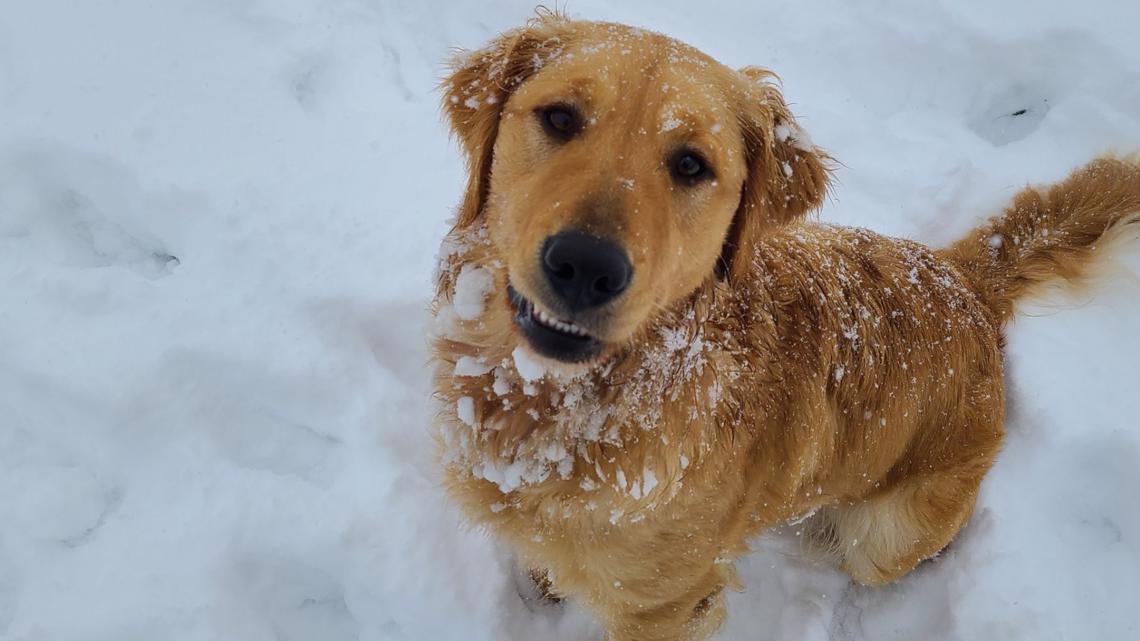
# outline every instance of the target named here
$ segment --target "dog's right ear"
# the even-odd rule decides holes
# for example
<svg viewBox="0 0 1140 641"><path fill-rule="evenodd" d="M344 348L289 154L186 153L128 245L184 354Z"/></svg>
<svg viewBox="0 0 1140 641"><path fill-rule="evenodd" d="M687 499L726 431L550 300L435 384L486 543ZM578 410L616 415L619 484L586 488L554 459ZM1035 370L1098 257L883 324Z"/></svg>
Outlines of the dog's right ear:
<svg viewBox="0 0 1140 641"><path fill-rule="evenodd" d="M558 14L546 14L533 19L524 27L506 32L482 49L472 52L463 52L452 61L450 74L443 83L443 109L453 132L458 136L465 152L468 172L467 186L456 220L456 227L462 228L473 224L482 214L487 195L494 147L502 107L513 91L549 61L557 57L565 47L573 23Z"/></svg>

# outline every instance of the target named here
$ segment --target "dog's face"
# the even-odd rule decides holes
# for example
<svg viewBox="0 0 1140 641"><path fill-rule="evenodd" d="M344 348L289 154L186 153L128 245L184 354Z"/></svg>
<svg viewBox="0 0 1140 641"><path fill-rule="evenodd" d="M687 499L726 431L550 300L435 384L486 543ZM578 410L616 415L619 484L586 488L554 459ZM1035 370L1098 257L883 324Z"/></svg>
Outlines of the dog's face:
<svg viewBox="0 0 1140 641"><path fill-rule="evenodd" d="M545 357L568 363L592 362L631 340L657 313L687 298L708 278L728 278L752 257L749 247L764 230L797 218L818 204L826 188L825 156L803 141L779 95L761 70L732 71L692 48L660 35L609 24L574 22L549 16L511 33L460 63L449 81L445 107L469 154L471 177L458 224L471 225L483 218L507 273L507 294L523 344Z"/></svg>

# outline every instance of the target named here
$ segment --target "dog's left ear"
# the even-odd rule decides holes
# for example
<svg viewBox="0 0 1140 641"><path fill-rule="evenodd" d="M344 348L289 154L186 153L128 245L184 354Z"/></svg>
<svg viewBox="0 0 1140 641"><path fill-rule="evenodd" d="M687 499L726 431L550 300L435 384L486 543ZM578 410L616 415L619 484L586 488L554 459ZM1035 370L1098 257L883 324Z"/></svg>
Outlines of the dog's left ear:
<svg viewBox="0 0 1140 641"><path fill-rule="evenodd" d="M753 258L754 249L759 239L766 231L801 219L821 205L827 193L829 183L831 158L822 150L814 145L806 133L798 127L778 88L774 83L775 75L770 71L755 67L741 69L738 116L744 139L748 172L742 189L740 205L725 241L720 266L722 276L730 278L746 271Z"/></svg>
<svg viewBox="0 0 1140 641"><path fill-rule="evenodd" d="M453 131L460 140L466 156L468 172L468 183L455 225L460 228L468 226L480 217L486 199L494 148L502 107L512 92L546 63L557 57L566 45L573 23L560 15L551 13L538 16L523 27L506 32L480 50L460 54L452 61L450 74L443 82L443 110Z"/></svg>

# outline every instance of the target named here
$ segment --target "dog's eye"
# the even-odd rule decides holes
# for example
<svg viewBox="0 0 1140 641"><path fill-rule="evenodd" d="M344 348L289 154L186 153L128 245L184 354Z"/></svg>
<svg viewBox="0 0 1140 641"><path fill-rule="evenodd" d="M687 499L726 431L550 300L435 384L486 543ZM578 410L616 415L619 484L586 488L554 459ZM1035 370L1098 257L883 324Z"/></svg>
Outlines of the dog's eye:
<svg viewBox="0 0 1140 641"><path fill-rule="evenodd" d="M552 137L563 141L568 140L578 133L581 128L581 119L577 111L571 107L562 105L555 105L537 110L537 115L546 133Z"/></svg>
<svg viewBox="0 0 1140 641"><path fill-rule="evenodd" d="M691 151L683 151L675 156L671 164L671 169L676 179L687 183L691 185L705 178L710 174L707 164L699 154Z"/></svg>

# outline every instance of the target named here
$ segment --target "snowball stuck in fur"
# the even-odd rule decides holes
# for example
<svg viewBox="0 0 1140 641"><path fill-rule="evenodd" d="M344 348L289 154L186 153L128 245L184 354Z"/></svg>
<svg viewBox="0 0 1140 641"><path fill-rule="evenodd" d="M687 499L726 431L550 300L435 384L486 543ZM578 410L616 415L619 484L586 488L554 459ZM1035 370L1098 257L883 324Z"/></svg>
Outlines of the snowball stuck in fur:
<svg viewBox="0 0 1140 641"><path fill-rule="evenodd" d="M490 271L485 268L471 265L465 265L460 272L455 283L452 303L455 315L464 320L473 320L481 316L484 310L484 301L493 288L493 277Z"/></svg>
<svg viewBox="0 0 1140 641"><path fill-rule="evenodd" d="M463 356L456 360L454 371L454 375L468 377L480 376L489 372L495 367L493 365L489 365L476 358L468 356Z"/></svg>
<svg viewBox="0 0 1140 641"><path fill-rule="evenodd" d="M474 400L473 398L466 396L457 400L457 415L460 420L472 427L476 427Z"/></svg>
<svg viewBox="0 0 1140 641"><path fill-rule="evenodd" d="M522 378L527 381L534 381L543 377L545 373L545 367L529 352L521 346L517 346L512 353L512 355L516 369Z"/></svg>

